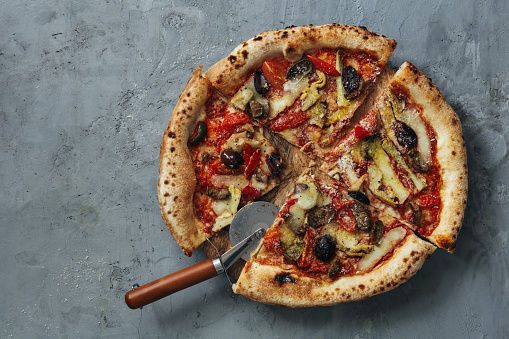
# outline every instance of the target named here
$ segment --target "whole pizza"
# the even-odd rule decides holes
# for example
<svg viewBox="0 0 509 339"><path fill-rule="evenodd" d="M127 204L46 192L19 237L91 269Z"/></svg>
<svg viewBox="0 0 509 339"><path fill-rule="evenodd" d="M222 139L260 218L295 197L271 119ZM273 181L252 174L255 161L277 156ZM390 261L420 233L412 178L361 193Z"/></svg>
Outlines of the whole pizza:
<svg viewBox="0 0 509 339"><path fill-rule="evenodd" d="M292 188L279 200L280 213L245 266L232 290L256 301L292 307L329 305L362 299L390 290L403 283L418 271L437 246L452 253L462 224L467 195L467 174L466 151L459 118L430 79L409 62L405 62L395 73L384 65L397 45L395 41L361 27L333 25L293 27L262 33L243 43L203 74L201 66L193 73L172 114L161 145L158 195L162 216L178 244L188 256L207 239L227 228L239 208L256 200L264 200L284 183ZM294 166L291 158L297 155L308 158L307 166Z"/></svg>

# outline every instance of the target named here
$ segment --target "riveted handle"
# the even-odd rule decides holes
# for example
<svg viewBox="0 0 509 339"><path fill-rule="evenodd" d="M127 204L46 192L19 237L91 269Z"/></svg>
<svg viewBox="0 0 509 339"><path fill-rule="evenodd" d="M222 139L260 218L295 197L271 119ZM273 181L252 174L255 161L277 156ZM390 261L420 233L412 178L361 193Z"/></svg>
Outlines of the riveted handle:
<svg viewBox="0 0 509 339"><path fill-rule="evenodd" d="M218 274L211 258L196 264L136 288L126 293L125 297L125 301L128 307L132 309L136 309L156 301L184 289L209 279L218 275Z"/></svg>

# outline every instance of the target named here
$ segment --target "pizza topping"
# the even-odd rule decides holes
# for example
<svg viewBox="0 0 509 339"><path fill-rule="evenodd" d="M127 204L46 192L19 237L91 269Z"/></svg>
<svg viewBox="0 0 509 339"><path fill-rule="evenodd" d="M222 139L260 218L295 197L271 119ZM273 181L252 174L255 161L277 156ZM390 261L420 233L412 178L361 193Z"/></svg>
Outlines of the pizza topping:
<svg viewBox="0 0 509 339"><path fill-rule="evenodd" d="M225 200L218 200L213 203L213 209L217 216L212 231L216 232L223 228L231 223L239 205L241 197L241 190L231 185L229 187L230 197Z"/></svg>
<svg viewBox="0 0 509 339"><path fill-rule="evenodd" d="M267 81L271 87L277 90L282 91L284 85L286 81L286 73L289 66L289 62L283 58L282 59L272 60L265 61L262 66L262 71Z"/></svg>
<svg viewBox="0 0 509 339"><path fill-rule="evenodd" d="M195 135L189 142L190 145L194 146L199 144L207 135L207 125L204 121L200 121L197 125L197 131Z"/></svg>
<svg viewBox="0 0 509 339"><path fill-rule="evenodd" d="M302 60L298 62L288 69L286 76L287 81L288 80L299 81L304 78L304 76L308 74L313 68L313 64L307 59L302 59Z"/></svg>
<svg viewBox="0 0 509 339"><path fill-rule="evenodd" d="M380 220L376 220L373 225L372 229L371 230L370 238L373 243L377 245L380 245L382 240L385 233L385 227L382 221Z"/></svg>
<svg viewBox="0 0 509 339"><path fill-rule="evenodd" d="M347 100L351 100L359 96L362 91L364 80L360 76L354 67L348 66L343 69L342 76L342 85L346 92L345 97Z"/></svg>
<svg viewBox="0 0 509 339"><path fill-rule="evenodd" d="M340 76L340 72L336 69L334 64L321 59L318 57L311 55L307 55L306 58L310 60L315 68L315 69L333 76Z"/></svg>
<svg viewBox="0 0 509 339"><path fill-rule="evenodd" d="M369 231L371 228L371 224L369 214L361 203L360 203L355 202L349 205L349 210L353 213L355 220L357 229L359 229L363 231Z"/></svg>
<svg viewBox="0 0 509 339"><path fill-rule="evenodd" d="M305 241L296 235L293 231L286 227L281 228L282 234L280 239L284 253L284 255L288 260L293 261L297 261L300 257L304 250L305 246Z"/></svg>
<svg viewBox="0 0 509 339"><path fill-rule="evenodd" d="M297 194L301 193L306 190L307 190L309 186L307 184L303 183L298 183L295 185L294 192L292 193Z"/></svg>
<svg viewBox="0 0 509 339"><path fill-rule="evenodd" d="M376 138L373 142L373 147L375 147L373 157L374 165L372 164L368 166L368 173L370 180L370 190L373 186L374 190L373 192L376 196L380 194L382 184L384 184L392 202L392 204L396 203L403 204L411 193L403 186L391 164L391 160L381 145L380 139ZM392 193L388 192L392 191Z"/></svg>
<svg viewBox="0 0 509 339"><path fill-rule="evenodd" d="M254 94L252 90L246 87L243 87L232 97L231 102L234 106L241 110L245 110L246 106L253 96Z"/></svg>
<svg viewBox="0 0 509 339"><path fill-rule="evenodd" d="M394 129L397 140L400 145L404 148L405 152L417 146L417 136L415 132L407 125L397 120L393 122L392 127Z"/></svg>
<svg viewBox="0 0 509 339"><path fill-rule="evenodd" d="M262 120L267 117L270 108L269 105L268 101L262 102L255 100L251 100L248 104L246 108L246 113L253 118L257 120Z"/></svg>
<svg viewBox="0 0 509 339"><path fill-rule="evenodd" d="M421 154L418 150L410 150L412 151L408 152L408 157L413 168L420 172L424 173L428 171L429 167L427 163L424 159Z"/></svg>
<svg viewBox="0 0 509 339"><path fill-rule="evenodd" d="M363 243L367 235L364 232L356 231L351 232L346 230L335 222L330 222L325 228L323 232L330 235L335 239L337 246L339 250L345 253L349 256L353 256L355 257L362 256L372 251L374 246Z"/></svg>
<svg viewBox="0 0 509 339"><path fill-rule="evenodd" d="M255 73L254 78L254 85L256 92L262 95L267 93L270 89L270 85L266 78L265 79L264 73L260 70L259 70Z"/></svg>
<svg viewBox="0 0 509 339"><path fill-rule="evenodd" d="M238 152L232 149L226 149L221 152L220 157L221 160L223 164L230 168L234 169L238 169L240 166L244 161L242 155Z"/></svg>
<svg viewBox="0 0 509 339"><path fill-rule="evenodd" d="M308 210L312 208L317 204L320 193L319 194L318 188L315 184L311 182L306 182L307 189L303 191L293 195L292 198L298 199L296 203L301 209Z"/></svg>
<svg viewBox="0 0 509 339"><path fill-rule="evenodd" d="M392 157L408 174L411 180L415 186L418 191L423 190L427 186L425 182L416 176L416 174L412 171L403 158L397 150L395 146L390 140L387 139L382 141L382 147L386 153ZM413 155L414 154L413 150L410 151Z"/></svg>
<svg viewBox="0 0 509 339"><path fill-rule="evenodd" d="M334 218L335 214L335 210L329 205L325 205L323 206L315 206L308 212L306 220L307 224L311 227L316 228L323 226L329 223Z"/></svg>
<svg viewBox="0 0 509 339"><path fill-rule="evenodd" d="M387 254L393 250L395 246L403 240L406 235L406 230L402 227L397 227L387 232L383 238L380 245L374 247L372 251L364 256L357 264L357 271L361 273L366 272L370 270Z"/></svg>
<svg viewBox="0 0 509 339"><path fill-rule="evenodd" d="M318 260L325 261L330 261L334 257L336 248L336 244L332 236L328 234L321 236L317 239L315 246L315 255Z"/></svg>
<svg viewBox="0 0 509 339"><path fill-rule="evenodd" d="M309 87L302 93L301 98L303 101L301 109L303 111L307 110L315 104L321 97L318 91L319 88L323 88L326 83L326 77L323 72L317 71L317 75L319 76L319 80L312 83L310 87ZM322 116L322 119L325 114L325 112ZM325 103L325 109L326 107L326 101Z"/></svg>
<svg viewBox="0 0 509 339"><path fill-rule="evenodd" d="M267 157L266 162L269 169L271 173L277 177L279 177L280 176L284 166L282 162L281 157L278 153L274 152Z"/></svg>
<svg viewBox="0 0 509 339"><path fill-rule="evenodd" d="M220 188L210 187L206 189L206 194L210 197L215 200L222 200L229 199L231 196L229 189L225 188Z"/></svg>
<svg viewBox="0 0 509 339"><path fill-rule="evenodd" d="M359 191L349 191L347 194L351 197L367 205L371 204L367 196L366 195Z"/></svg>

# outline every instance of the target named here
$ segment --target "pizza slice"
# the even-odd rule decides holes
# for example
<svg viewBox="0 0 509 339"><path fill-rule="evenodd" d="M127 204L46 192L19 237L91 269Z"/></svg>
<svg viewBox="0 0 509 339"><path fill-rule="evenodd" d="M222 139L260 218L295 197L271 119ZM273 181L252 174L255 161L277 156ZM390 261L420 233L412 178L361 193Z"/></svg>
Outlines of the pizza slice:
<svg viewBox="0 0 509 339"><path fill-rule="evenodd" d="M435 246L419 238L403 223L376 210L368 208L365 204L352 198L337 186L322 182L311 176L305 174L298 179L293 191L288 197L271 228L267 231L262 241L245 266L237 282L233 285L234 292L260 302L292 307L323 306L363 299L393 289L407 280L419 270L424 262L435 250Z"/></svg>
<svg viewBox="0 0 509 339"><path fill-rule="evenodd" d="M354 113L368 95L396 45L395 41L358 27L338 25L291 27L283 30L266 32L256 36L238 47L226 58L219 62L206 72L214 86L230 98L233 105L288 141L309 153L320 156L337 142L337 138L348 124Z"/></svg>
<svg viewBox="0 0 509 339"><path fill-rule="evenodd" d="M408 224L413 229L440 247L450 252L454 251L457 235L461 226L467 195L467 176L466 151L459 119L435 85L426 76L407 61L400 68L388 85L376 100L372 110L363 117L341 141L329 155L329 162L321 168L335 179L340 180L344 188L351 191L353 195L369 201L372 206L383 211Z"/></svg>
<svg viewBox="0 0 509 339"><path fill-rule="evenodd" d="M262 134L262 127L236 108L218 92L204 76L199 68L194 74L180 97L164 135L161 147L158 192L162 216L177 242L182 248L186 255L190 255L204 240L230 224L238 208L258 198L275 187L288 170L277 151Z"/></svg>

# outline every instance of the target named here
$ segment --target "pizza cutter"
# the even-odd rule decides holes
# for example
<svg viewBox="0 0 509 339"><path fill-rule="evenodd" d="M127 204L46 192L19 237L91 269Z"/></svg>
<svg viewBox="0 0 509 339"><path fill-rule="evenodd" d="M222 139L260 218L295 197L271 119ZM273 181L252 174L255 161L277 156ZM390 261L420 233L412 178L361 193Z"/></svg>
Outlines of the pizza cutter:
<svg viewBox="0 0 509 339"><path fill-rule="evenodd" d="M224 272L234 263L240 258L247 260L253 248L264 235L266 229L270 227L275 219L279 210L275 205L265 202L255 202L245 206L237 212L231 223L229 234L231 243L233 247L223 254L216 258L206 260L141 286L134 285L131 291L127 292L125 296L125 301L128 307L132 309L139 308L184 289L214 277Z"/></svg>

